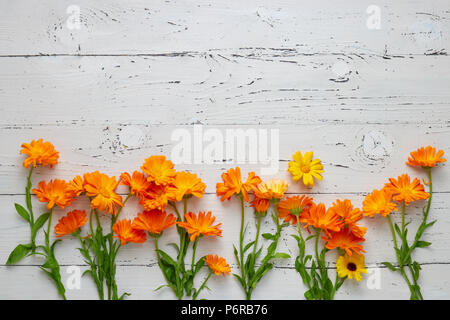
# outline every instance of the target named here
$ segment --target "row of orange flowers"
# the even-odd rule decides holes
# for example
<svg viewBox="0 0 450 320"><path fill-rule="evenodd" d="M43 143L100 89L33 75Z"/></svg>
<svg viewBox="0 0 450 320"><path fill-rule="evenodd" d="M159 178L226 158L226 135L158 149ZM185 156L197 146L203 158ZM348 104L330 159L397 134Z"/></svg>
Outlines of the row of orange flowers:
<svg viewBox="0 0 450 320"><path fill-rule="evenodd" d="M225 259L212 254L195 261L195 253L199 239L205 236L222 236L221 223L214 224L215 218L211 212L188 212L188 200L192 197L202 198L206 186L196 174L176 171L172 162L163 156L152 156L146 159L141 168L142 172L122 173L119 180L97 171L79 176L68 182L58 179L40 182L32 191L41 202L47 203L50 214L34 219L30 198L31 174L36 166L57 165L59 155L51 143L39 140L23 145L21 152L27 155L23 165L30 169L26 191L27 209L16 203L17 212L30 223L31 243L21 244L11 253L8 263L13 264L29 254L34 254L41 249L46 260L42 267L56 284L61 295L65 298L63 285L59 275L59 267L53 249L56 243L50 244L51 210L56 206L63 208L70 206L77 197L84 195L90 199L90 214L83 210L72 210L59 220L53 230L58 238L72 234L80 240L81 246L80 251L90 267L90 273L98 288L100 298L104 298L103 285L105 281L109 299L119 299L115 278L115 258L119 248L130 242L139 243L145 242L148 234L154 241L159 265L166 281L165 286L170 287L178 297L191 296L195 299L206 285L211 274L229 274L231 270ZM275 179L264 181L252 171L244 182L239 168L235 167L222 174L222 182L216 184L217 195L222 201L229 200L234 196L241 200L241 227L238 248L234 247L236 261L241 273L235 275L249 300L260 279L272 268L274 259L290 257L287 253L276 252L279 239L283 229L289 225L297 225L297 234L293 235L298 244L299 253L296 259L296 268L308 290L304 296L309 299L332 299L346 278L362 280L361 273L366 273L363 244L367 228L360 226L359 221L365 216L373 217L376 213L388 218L390 225L394 229L388 214L397 210L396 202L403 205L402 227L397 232L402 241L402 247L397 246L395 230L393 236L399 267L386 263L391 270L400 272L407 282L411 291L411 298L422 298L417 281L419 272L410 266L414 285L405 272L407 264L412 265L411 252L422 243L419 235L412 246L407 243L404 218L405 209L412 201L430 199L424 212L424 226L430 226L426 219L430 210L431 198L417 178L412 180L405 174L392 179L380 190L375 190L366 197L361 209L355 208L349 199L337 200L328 208L305 195L285 196L288 186L286 181ZM301 181L306 187L314 187L314 179L322 180L323 166L319 159L314 159L312 151L303 154L299 151L294 154L288 169L295 181ZM444 161L443 152L428 146L412 152L407 165L423 167L428 172L431 186L431 168ZM158 239L166 229L176 225L180 241L177 251L177 257L173 258L158 247ZM253 208L257 219L257 232L254 240L246 243L244 207L246 202ZM122 209L131 196L136 197L144 210L132 220L119 218ZM325 254L332 249L338 249L337 276L333 283L329 276ZM272 217L276 230L274 234L260 234L261 221L265 218L271 207L273 212ZM205 261L212 271L197 290L194 285L195 276L202 266ZM42 246L35 246L36 231L48 220L46 243ZM99 211L108 214L112 220L110 233L104 234L98 216ZM129 187L129 193L124 200L115 192L119 183ZM191 269L186 268L184 259L190 244L193 251ZM315 239L315 256L306 254L306 242ZM270 243L263 258L263 246L257 246L261 237ZM80 236L80 228L89 223L89 230L85 237ZM324 246L319 251L319 239L324 240ZM182 203L183 214L178 210L177 203ZM175 215L166 211L170 208L174 210ZM97 228L93 228L93 221L97 221ZM259 259L261 265L254 263ZM308 262L313 267L307 268ZM307 233L305 238L303 226ZM104 265L105 256L108 263Z"/></svg>

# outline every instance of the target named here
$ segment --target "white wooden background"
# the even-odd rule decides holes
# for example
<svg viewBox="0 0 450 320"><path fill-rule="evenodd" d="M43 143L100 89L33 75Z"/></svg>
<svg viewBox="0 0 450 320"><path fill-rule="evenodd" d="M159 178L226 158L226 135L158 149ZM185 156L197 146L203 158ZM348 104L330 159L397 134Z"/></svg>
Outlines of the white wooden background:
<svg viewBox="0 0 450 320"><path fill-rule="evenodd" d="M450 62L449 51L450 5L448 0L425 1L411 0L242 1L197 0L59 1L2 0L0 4L0 193L0 299L58 299L54 286L39 269L40 258L30 258L15 266L4 266L7 256L17 243L25 243L29 236L28 226L15 213L13 202L23 203L26 171L22 166L23 156L19 155L20 144L40 137L52 141L61 154L60 164L52 170L38 169L33 183L52 177L68 179L87 171L99 170L114 175L138 168L146 157L153 154L170 154L173 144L169 136L176 127L191 129L193 124L202 124L207 128L276 128L280 130L280 173L276 176L292 181L286 171L292 153L297 150L314 150L325 166L324 180L310 191L317 201L329 204L337 198L350 198L358 207L368 192L383 185L387 178L406 172L423 177L420 171L407 168L404 163L409 152L419 146L431 144L450 152ZM424 236L434 244L428 249L418 249L415 256L423 268L421 283L425 298L450 299L450 175L445 165L434 171L435 194L431 217L439 222ZM380 287L369 289L366 281L357 284L348 280L337 295L336 299L408 299L409 292L401 278L380 265L380 261L395 261L387 223L382 219L366 219L362 223L367 226L366 261L371 272L379 272ZM193 204L192 209L212 210L223 225L223 238L203 240L199 247L200 254L217 253L226 257L236 272L231 243L237 243L239 228L239 206L235 201L221 204L215 194L215 184L230 164L176 166L197 172L207 185L207 195ZM140 245L131 244L122 249L117 259L119 289L132 293L130 299L174 299L170 290L152 291L164 281L156 264L153 242ZM304 288L290 260L278 262L254 292L254 299L303 299ZM209 282L212 292L204 291L203 298L240 299L244 297L235 279L214 277ZM78 242L68 238L56 249L64 280L68 266L86 267L76 249ZM90 278L83 278L80 290L68 290L68 299L98 298ZM369 4L380 7L381 29L370 29L366 26ZM81 11L81 29L68 29L67 7L77 5ZM289 235L294 229L284 231L280 248L296 257L296 245ZM417 203L408 215L412 220L411 229L418 225L422 203ZM123 212L132 218L140 208L131 202ZM292 184L289 193L306 192L301 186ZM163 237L170 243L176 232L172 230ZM86 201L78 200L75 207L86 207ZM258 166L242 165L245 172ZM271 226L268 219L263 226L267 231ZM36 212L44 206L35 201ZM249 208L247 217L252 221L252 212ZM250 237L255 233L251 222ZM64 213L57 209L58 218Z"/></svg>

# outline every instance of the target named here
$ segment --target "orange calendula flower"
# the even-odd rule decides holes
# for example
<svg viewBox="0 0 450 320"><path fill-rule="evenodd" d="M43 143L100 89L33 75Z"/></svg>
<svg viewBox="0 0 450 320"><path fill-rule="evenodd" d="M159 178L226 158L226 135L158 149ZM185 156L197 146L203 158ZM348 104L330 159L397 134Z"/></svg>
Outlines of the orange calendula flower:
<svg viewBox="0 0 450 320"><path fill-rule="evenodd" d="M279 215L285 222L289 222L296 225L301 214L309 210L309 209L313 203L313 199L310 197L304 195L300 196L296 195L297 196L288 197L284 200L280 201L278 205L278 211Z"/></svg>
<svg viewBox="0 0 450 320"><path fill-rule="evenodd" d="M63 180L55 179L56 180L51 180L47 183L44 181L39 182L38 188L33 189L33 193L36 195L40 202L47 202L47 208L52 209L56 205L62 208L66 207L70 205L74 199L75 195L70 186L67 182Z"/></svg>
<svg viewBox="0 0 450 320"><path fill-rule="evenodd" d="M176 222L179 226L187 230L190 235L190 241L195 241L196 237L205 236L221 236L222 230L220 229L221 223L214 225L215 217L211 216L211 212L199 212L198 216L191 212L185 214L185 222Z"/></svg>
<svg viewBox="0 0 450 320"><path fill-rule="evenodd" d="M54 229L55 234L57 234L57 237L61 237L65 235L72 234L82 227L87 221L87 216L85 210L75 210L68 212L66 216L62 217L58 222Z"/></svg>
<svg viewBox="0 0 450 320"><path fill-rule="evenodd" d="M211 270L218 276L222 274L223 276L228 275L230 274L231 270L227 262L224 258L220 257L217 255L213 256L212 254L208 254L204 260L208 265Z"/></svg>
<svg viewBox="0 0 450 320"><path fill-rule="evenodd" d="M158 210L151 210L149 211L145 211L141 214L139 212L138 215L134 220L132 224L132 228L139 230L148 231L152 236L159 235L163 232L162 231L172 226L176 223L176 217L171 214L167 214L166 212Z"/></svg>
<svg viewBox="0 0 450 320"><path fill-rule="evenodd" d="M76 196L78 196L82 193L85 192L84 181L84 179L80 176L76 176L73 180L69 181L69 188L73 191Z"/></svg>
<svg viewBox="0 0 450 320"><path fill-rule="evenodd" d="M231 168L226 172L222 174L223 183L216 183L216 190L217 196L221 197L221 201L228 200L230 199L232 195L237 195L241 194L247 203L249 199L248 193L252 190L254 190L261 180L254 172L250 172L248 176L247 180L244 184L241 179L241 172L239 167Z"/></svg>
<svg viewBox="0 0 450 320"><path fill-rule="evenodd" d="M161 185L151 184L151 185L143 197L140 198L140 203L147 211L155 209L163 211L167 205L169 201L175 201L175 194L171 190L171 185Z"/></svg>
<svg viewBox="0 0 450 320"><path fill-rule="evenodd" d="M355 236L348 228L344 228L338 232L335 232L330 235L328 235L321 238L327 242L325 246L326 248L331 250L337 248L344 250L350 257L353 251L358 254L363 254L361 253L366 251L364 251L362 246L360 243L365 241L365 239L360 237Z"/></svg>
<svg viewBox="0 0 450 320"><path fill-rule="evenodd" d="M427 199L430 195L424 191L424 187L416 177L411 183L409 175L403 174L396 179L389 177L389 183L385 184L385 189L393 194L393 200L400 202L404 201L405 205L409 205L410 202L417 200Z"/></svg>
<svg viewBox="0 0 450 320"><path fill-rule="evenodd" d="M32 140L31 143L23 143L20 153L28 155L28 157L24 160L23 165L25 168L29 168L30 165L33 165L33 167L37 167L38 164L44 166L48 165L51 167L58 163L59 153L50 142L44 141L43 142L43 138L38 140Z"/></svg>
<svg viewBox="0 0 450 320"><path fill-rule="evenodd" d="M253 200L251 202L251 207L253 207L255 211L255 213L265 215L270 205L270 201L267 199L259 198L255 196Z"/></svg>
<svg viewBox="0 0 450 320"><path fill-rule="evenodd" d="M194 196L200 198L203 196L206 186L196 174L188 173L190 172L177 172L174 179L172 183L174 187L171 188L171 191L177 201L181 201L184 196Z"/></svg>
<svg viewBox="0 0 450 320"><path fill-rule="evenodd" d="M146 239L146 235L144 231L135 229L132 226L131 220L127 219L123 219L117 221L113 226L113 230L117 237L121 242L122 246L129 242L138 243L143 243Z"/></svg>
<svg viewBox="0 0 450 320"><path fill-rule="evenodd" d="M310 209L302 214L300 218L300 222L306 224L304 228L309 228L309 226L319 229L323 230L327 233L340 231L341 227L343 226L343 222L338 215L334 212L330 210L326 210L324 204L320 203L317 205L313 202Z"/></svg>
<svg viewBox="0 0 450 320"><path fill-rule="evenodd" d="M166 157L162 155L157 155L155 156L151 156L147 158L141 168L148 176L147 180L157 185L165 185L171 183L174 178L176 173L174 169L174 164L170 160L166 160Z"/></svg>
<svg viewBox="0 0 450 320"><path fill-rule="evenodd" d="M260 198L269 199L281 199L286 191L288 187L288 185L284 180L278 179L272 179L267 181L259 183L254 190L255 195Z"/></svg>
<svg viewBox="0 0 450 320"><path fill-rule="evenodd" d="M380 214L385 217L392 212L397 210L397 207L395 203L391 202L392 198L392 193L384 189L379 190L375 190L370 194L368 194L363 202L363 214L366 216L372 217L376 214Z"/></svg>
<svg viewBox="0 0 450 320"><path fill-rule="evenodd" d="M302 180L303 184L307 187L313 187L314 183L314 178L318 180L322 180L323 166L320 159L313 159L313 152L306 152L302 155L301 151L297 151L293 156L293 161L289 162L289 166L288 170L292 175L294 181Z"/></svg>
<svg viewBox="0 0 450 320"><path fill-rule="evenodd" d="M93 197L91 204L92 208L109 213L114 214L116 207L123 207L122 198L114 191L119 183L114 176L110 177L105 174L96 171L91 173L87 173L84 175L86 195L89 197Z"/></svg>
<svg viewBox="0 0 450 320"><path fill-rule="evenodd" d="M147 181L147 179L143 173L137 171L133 171L132 177L130 174L126 172L122 173L120 177L122 185L129 186L131 194L135 195L139 198L141 198L146 192L149 187L150 187L151 183Z"/></svg>
<svg viewBox="0 0 450 320"><path fill-rule="evenodd" d="M364 213L359 209L354 207L350 200L344 199L343 201L337 200L333 204L329 209L329 210L333 211L343 219L345 225L347 225L350 230L358 237L363 237L367 229L366 227L357 226L356 222L362 219Z"/></svg>
<svg viewBox="0 0 450 320"><path fill-rule="evenodd" d="M437 163L441 163L446 161L446 159L441 157L444 155L444 150L439 150L436 154L436 148L429 146L425 147L422 147L416 150L411 152L406 164L412 166L419 166L427 168L435 167Z"/></svg>

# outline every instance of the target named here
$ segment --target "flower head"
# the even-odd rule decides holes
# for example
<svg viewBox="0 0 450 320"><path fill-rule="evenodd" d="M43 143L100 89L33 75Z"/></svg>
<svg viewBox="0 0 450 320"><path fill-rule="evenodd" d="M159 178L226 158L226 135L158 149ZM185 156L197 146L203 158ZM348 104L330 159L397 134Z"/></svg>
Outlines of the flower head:
<svg viewBox="0 0 450 320"><path fill-rule="evenodd" d="M248 194L251 190L255 189L257 185L262 181L254 172L250 172L248 176L247 180L244 184L241 179L241 172L239 167L231 168L226 172L222 174L223 183L216 183L216 190L217 196L221 197L221 201L228 200L230 199L232 195L237 195L241 194L246 202L248 202L249 198Z"/></svg>
<svg viewBox="0 0 450 320"><path fill-rule="evenodd" d="M138 243L143 243L146 239L146 235L144 231L135 229L132 226L131 220L127 219L123 219L117 221L113 226L113 230L117 237L121 242L122 246L129 242Z"/></svg>
<svg viewBox="0 0 450 320"><path fill-rule="evenodd" d="M82 193L85 192L85 184L84 179L80 176L76 176L73 180L69 181L69 188L73 191L76 196L78 196Z"/></svg>
<svg viewBox="0 0 450 320"><path fill-rule="evenodd" d="M318 229L324 230L328 235L331 232L335 232L339 231L343 225L343 223L339 216L332 210L326 210L324 204L320 202L317 206L315 203L312 203L308 211L303 213L300 218L300 222L306 224L305 227L308 228L311 226Z"/></svg>
<svg viewBox="0 0 450 320"><path fill-rule="evenodd" d="M67 182L63 180L56 179L54 180L50 180L47 184L44 180L38 183L38 188L32 189L33 193L36 195L40 202L47 202L47 208L52 209L56 205L62 208L69 206L74 200L75 195L70 186Z"/></svg>
<svg viewBox="0 0 450 320"><path fill-rule="evenodd" d="M296 196L288 197L284 200L280 201L278 205L278 211L279 215L285 222L289 222L293 224L297 224L300 215L309 210L313 203L313 199L304 195L300 196Z"/></svg>
<svg viewBox="0 0 450 320"><path fill-rule="evenodd" d="M157 185L153 183L147 190L144 196L140 198L140 203L147 211L155 209L162 211L164 211L169 201L175 201L175 193L171 192L172 186L170 185Z"/></svg>
<svg viewBox="0 0 450 320"><path fill-rule="evenodd" d="M199 212L198 216L191 212L185 214L185 222L176 222L179 226L187 230L190 235L190 241L194 241L197 237L202 236L221 236L222 230L220 229L221 223L214 225L215 217L211 216L211 212Z"/></svg>
<svg viewBox="0 0 450 320"><path fill-rule="evenodd" d="M365 259L363 255L352 255L350 256L346 254L339 257L336 264L338 276L342 278L347 277L351 279L355 278L356 281L361 281L362 279L361 273L367 273L367 268L366 270L364 261Z"/></svg>
<svg viewBox="0 0 450 320"><path fill-rule="evenodd" d="M22 149L19 153L29 155L24 161L23 166L28 169L31 164L33 167L37 167L38 164L44 166L48 165L51 167L58 163L59 153L50 142L44 141L43 142L43 139L36 140L32 140L31 143L24 143L21 145Z"/></svg>
<svg viewBox="0 0 450 320"><path fill-rule="evenodd" d="M143 213L139 213L132 223L132 227L137 230L141 230L148 231L152 236L161 235L162 231L172 226L176 223L176 217L171 214L167 214L166 212L158 210L151 210L149 211L144 211Z"/></svg>
<svg viewBox="0 0 450 320"><path fill-rule="evenodd" d="M419 166L427 168L435 167L437 163L441 163L446 161L446 159L441 157L444 155L444 150L439 150L436 154L436 148L429 146L425 147L427 148L422 147L416 150L411 152L406 164L412 166Z"/></svg>
<svg viewBox="0 0 450 320"><path fill-rule="evenodd" d="M403 174L396 179L389 177L389 183L385 184L385 189L393 194L393 200L400 202L404 201L405 205L409 205L409 203L415 200L427 199L430 195L424 191L424 187L416 177L411 183L409 175Z"/></svg>
<svg viewBox="0 0 450 320"><path fill-rule="evenodd" d="M270 200L273 199L279 199L283 198L284 194L288 188L288 184L284 180L278 179L270 179L272 180L265 181L258 184L254 190L255 196L266 199Z"/></svg>
<svg viewBox="0 0 450 320"><path fill-rule="evenodd" d="M61 237L65 235L72 234L82 227L87 221L87 216L85 211L77 210L69 211L66 216L62 217L58 222L54 229L55 234L57 234L57 237Z"/></svg>
<svg viewBox="0 0 450 320"><path fill-rule="evenodd" d="M208 254L204 260L208 265L211 270L218 276L222 274L223 276L228 275L230 274L231 270L228 264L224 258L220 257L217 255L213 256L212 254Z"/></svg>
<svg viewBox="0 0 450 320"><path fill-rule="evenodd" d="M251 202L251 207L253 207L255 211L256 214L260 215L265 216L270 205L270 201L268 199L260 198L259 198L255 196L253 200Z"/></svg>
<svg viewBox="0 0 450 320"><path fill-rule="evenodd" d="M141 168L148 176L147 180L157 185L165 185L171 183L174 178L176 173L174 169L173 170L174 164L170 160L166 160L166 157L162 155L151 156L147 158Z"/></svg>
<svg viewBox="0 0 450 320"><path fill-rule="evenodd" d="M145 195L146 191L150 187L151 183L147 181L147 179L144 175L144 174L138 171L134 171L132 175L132 177L129 173L125 172L120 175L121 180L121 184L124 185L129 186L131 194L135 195L139 198L140 198Z"/></svg>
<svg viewBox="0 0 450 320"><path fill-rule="evenodd" d="M352 252L359 254L364 251L362 245L359 244L365 241L365 239L360 237L355 236L355 235L350 229L346 228L342 228L340 231L332 233L333 234L322 237L323 240L327 242L325 246L326 248L331 250L335 248L339 248L346 251L346 252L350 257L352 254Z"/></svg>
<svg viewBox="0 0 450 320"><path fill-rule="evenodd" d="M88 197L92 197L91 204L92 208L109 213L114 214L116 207L123 207L122 198L115 191L116 188L120 181L116 181L115 177L110 177L105 174L95 171L96 172L88 173L84 174L85 186L86 194Z"/></svg>
<svg viewBox="0 0 450 320"><path fill-rule="evenodd" d="M174 194L176 201L181 201L184 196L194 196L200 198L203 196L206 185L202 181L196 174L191 173L182 171L183 172L177 172L173 181L172 182L173 186L170 191Z"/></svg>
<svg viewBox="0 0 450 320"><path fill-rule="evenodd" d="M293 161L289 162L289 166L288 170L293 176L293 180L296 181L302 179L304 185L308 187L313 187L314 183L314 178L322 181L323 166L320 159L313 159L313 152L307 152L303 155L299 150L293 156Z"/></svg>
<svg viewBox="0 0 450 320"><path fill-rule="evenodd" d="M391 202L392 198L392 193L383 188L384 189L378 190L373 190L371 194L368 194L363 202L363 208L362 208L364 216L372 217L376 214L380 214L385 217L392 212L397 210L397 207L395 203Z"/></svg>
<svg viewBox="0 0 450 320"><path fill-rule="evenodd" d="M355 236L359 237L363 237L367 229L366 227L357 226L356 222L362 219L363 215L362 211L358 208L354 208L350 200L346 199L342 201L338 199L333 204L329 209L330 211L334 211L337 215L341 217L344 223L351 231Z"/></svg>

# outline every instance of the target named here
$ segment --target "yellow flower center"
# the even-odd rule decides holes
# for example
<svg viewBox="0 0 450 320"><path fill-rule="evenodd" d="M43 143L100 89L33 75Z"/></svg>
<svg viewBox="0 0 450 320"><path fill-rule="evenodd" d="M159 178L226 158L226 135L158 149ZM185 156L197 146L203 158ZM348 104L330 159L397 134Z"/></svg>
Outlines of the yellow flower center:
<svg viewBox="0 0 450 320"><path fill-rule="evenodd" d="M301 171L304 173L309 173L310 171L310 167L306 165L301 167Z"/></svg>

